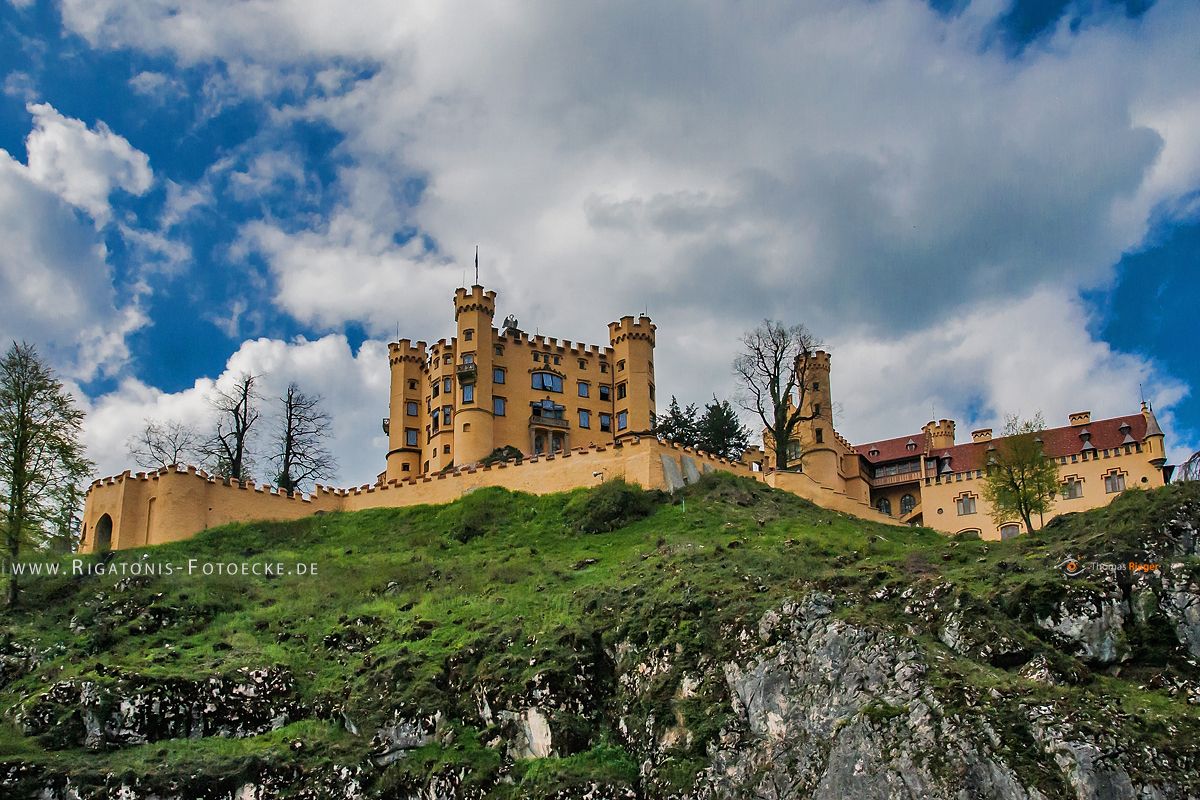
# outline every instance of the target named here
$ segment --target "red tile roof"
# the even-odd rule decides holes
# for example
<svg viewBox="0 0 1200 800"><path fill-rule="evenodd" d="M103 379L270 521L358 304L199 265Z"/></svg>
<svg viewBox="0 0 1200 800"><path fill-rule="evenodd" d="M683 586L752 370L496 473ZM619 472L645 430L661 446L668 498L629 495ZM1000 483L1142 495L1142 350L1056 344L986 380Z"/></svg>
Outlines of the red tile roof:
<svg viewBox="0 0 1200 800"><path fill-rule="evenodd" d="M926 435L923 431L909 436L903 436L854 446L855 451L865 459L872 464L919 457L924 453L926 444ZM907 445L910 440L916 444L916 448L912 450L907 449ZM878 450L878 455L871 455L872 451Z"/></svg>
<svg viewBox="0 0 1200 800"><path fill-rule="evenodd" d="M1141 442L1146 433L1146 419L1141 413L1103 420L1095 420L1084 426L1067 426L1040 431L1045 453L1053 458L1081 453L1084 440L1078 435L1086 429L1091 435L1090 442L1098 450L1117 448L1123 444L1125 434L1119 429L1123 423L1128 423L1130 436L1137 442ZM929 452L931 456L951 458L950 468L955 472L982 469L986 462L988 445L992 442L972 442Z"/></svg>

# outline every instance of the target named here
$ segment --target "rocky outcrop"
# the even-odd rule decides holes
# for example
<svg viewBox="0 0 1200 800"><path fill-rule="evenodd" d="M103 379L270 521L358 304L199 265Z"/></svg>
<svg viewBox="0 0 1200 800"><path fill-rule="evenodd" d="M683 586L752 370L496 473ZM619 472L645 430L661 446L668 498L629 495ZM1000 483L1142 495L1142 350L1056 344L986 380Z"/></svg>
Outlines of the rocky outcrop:
<svg viewBox="0 0 1200 800"><path fill-rule="evenodd" d="M32 700L16 718L26 735L39 737L47 746L55 748L73 747L100 750L176 738L196 738L208 736L247 737L273 730L304 716L296 704L293 676L283 669L239 670L233 674L192 681L179 679L157 680L141 676L119 677L103 683L97 680L68 680L54 684L48 691Z"/></svg>

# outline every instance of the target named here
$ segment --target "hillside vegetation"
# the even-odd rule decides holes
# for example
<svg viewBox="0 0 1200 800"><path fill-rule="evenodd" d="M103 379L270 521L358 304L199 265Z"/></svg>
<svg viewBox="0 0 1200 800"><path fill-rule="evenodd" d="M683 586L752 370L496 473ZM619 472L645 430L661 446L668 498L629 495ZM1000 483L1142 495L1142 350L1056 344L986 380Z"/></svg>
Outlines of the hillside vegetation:
<svg viewBox="0 0 1200 800"><path fill-rule="evenodd" d="M615 482L563 495L536 496L482 488L449 505L322 515L295 522L234 525L208 531L185 542L82 559L115 572L134 562L181 565L174 575L143 577L115 574L27 578L22 608L0 616L0 795L6 797L741 797L816 797L858 778L836 772L839 748L868 748L881 777L858 796L937 796L974 785L978 797L1117 797L1152 786L1164 798L1200 793L1200 603L1195 581L1200 492L1194 484L1124 494L1110 508L1062 518L1042 532L1005 543L956 540L926 529L885 526L832 512L747 480L716 473L672 497ZM187 575L187 562L314 564L316 575ZM1058 565L1069 556L1086 561L1160 561L1161 573L1065 577ZM810 726L811 702L827 703L828 725ZM927 751L925 734L964 755ZM924 785L902 775L911 760ZM768 779L785 788L759 795ZM761 677L771 663L785 671Z"/></svg>

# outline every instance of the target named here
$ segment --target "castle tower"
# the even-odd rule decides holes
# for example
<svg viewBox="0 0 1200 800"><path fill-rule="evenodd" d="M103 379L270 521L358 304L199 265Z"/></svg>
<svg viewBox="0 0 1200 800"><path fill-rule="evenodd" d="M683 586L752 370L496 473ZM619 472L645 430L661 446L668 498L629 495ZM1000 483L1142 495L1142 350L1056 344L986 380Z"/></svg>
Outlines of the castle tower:
<svg viewBox="0 0 1200 800"><path fill-rule="evenodd" d="M455 346L455 379L453 451L455 464L459 466L475 463L491 454L495 447L493 407L493 376L495 291L485 291L481 285L473 285L470 289L460 288L456 290L454 302L457 331Z"/></svg>
<svg viewBox="0 0 1200 800"><path fill-rule="evenodd" d="M1161 467L1166 463L1167 457L1165 451L1165 436L1149 404L1142 401L1141 413L1146 421L1146 430L1143 438L1143 442L1151 464L1156 467Z"/></svg>
<svg viewBox="0 0 1200 800"><path fill-rule="evenodd" d="M386 426L389 441L386 462L385 481L400 480L417 477L421 472L423 431L428 422L428 413L422 398L427 370L426 363L426 343L402 339L389 345L389 358L391 377L389 416Z"/></svg>
<svg viewBox="0 0 1200 800"><path fill-rule="evenodd" d="M653 363L656 327L648 316L642 315L636 319L632 316L624 316L619 321L609 323L610 344L613 350L612 361L613 434L615 438L636 434L645 434L653 429L655 416L654 372Z"/></svg>
<svg viewBox="0 0 1200 800"><path fill-rule="evenodd" d="M955 421L943 419L936 422L931 421L924 426L923 430L926 435L929 451L953 447L955 443Z"/></svg>
<svg viewBox="0 0 1200 800"><path fill-rule="evenodd" d="M824 428L827 433L833 429L833 420L832 397L830 382L831 364L830 354L822 349L797 358L797 377L805 382L803 416L813 418L810 424L815 428Z"/></svg>

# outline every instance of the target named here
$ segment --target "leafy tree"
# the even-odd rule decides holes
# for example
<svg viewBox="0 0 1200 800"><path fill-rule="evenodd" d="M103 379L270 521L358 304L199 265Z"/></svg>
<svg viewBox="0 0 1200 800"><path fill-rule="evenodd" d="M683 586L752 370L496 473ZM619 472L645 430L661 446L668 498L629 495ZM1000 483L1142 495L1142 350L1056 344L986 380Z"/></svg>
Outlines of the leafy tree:
<svg viewBox="0 0 1200 800"><path fill-rule="evenodd" d="M0 362L0 487L3 491L1 517L8 581L6 604L12 606L18 602L19 590L18 579L12 567L19 559L24 546L40 547L52 542L64 527L69 527L81 498L80 486L93 468L79 440L83 415L50 368L42 362L33 345L14 342Z"/></svg>
<svg viewBox="0 0 1200 800"><path fill-rule="evenodd" d="M127 441L126 448L129 455L140 466L147 469L153 469L187 463L198 456L201 446L200 435L195 429L177 421L163 423L153 420L147 420L142 430Z"/></svg>
<svg viewBox="0 0 1200 800"><path fill-rule="evenodd" d="M234 386L227 390L217 389L210 398L210 403L216 413L215 429L211 437L200 446L200 452L210 469L228 478L244 481L249 479L252 462L251 446L254 427L261 416L257 406L259 399L256 389L257 376L242 372Z"/></svg>
<svg viewBox="0 0 1200 800"><path fill-rule="evenodd" d="M337 463L325 445L332 419L322 408L322 398L318 395L308 395L301 391L296 383L292 381L279 401L282 407L274 439L274 452L270 458L277 470L277 486L291 495L311 481L331 477Z"/></svg>
<svg viewBox="0 0 1200 800"><path fill-rule="evenodd" d="M812 387L809 379L809 356L823 345L802 325L787 327L777 321L765 320L759 326L742 337L743 352L734 360L733 369L741 382L742 392L740 405L760 418L766 430L766 443L774 450L776 470L787 469L790 461L788 447L800 422L814 419L817 415L804 412L806 393Z"/></svg>
<svg viewBox="0 0 1200 800"><path fill-rule="evenodd" d="M1031 420L1021 420L1015 416L1007 417L1003 438L994 441L996 449L992 451L982 489L982 496L991 504L993 521L999 524L1018 516L1025 524L1027 533L1034 530L1032 520L1034 514L1042 515L1050 511L1059 487L1058 469L1053 460L1045 457L1039 435L1046 427L1040 412Z"/></svg>
<svg viewBox="0 0 1200 800"><path fill-rule="evenodd" d="M683 446L697 447L699 443L698 416L698 410L695 404L691 404L681 409L676 397L672 396L667 412L657 417L654 432L656 436L660 436Z"/></svg>
<svg viewBox="0 0 1200 800"><path fill-rule="evenodd" d="M736 411L728 401L719 401L714 395L712 403L706 404L704 415L698 422L696 428L699 448L709 453L729 459L738 459L747 448L749 443L749 431L742 423Z"/></svg>

